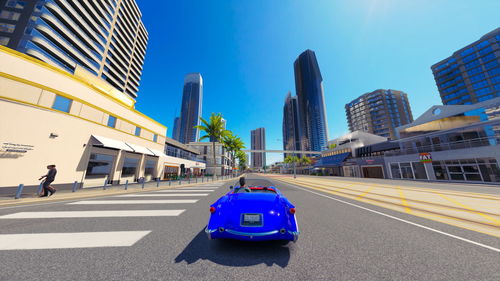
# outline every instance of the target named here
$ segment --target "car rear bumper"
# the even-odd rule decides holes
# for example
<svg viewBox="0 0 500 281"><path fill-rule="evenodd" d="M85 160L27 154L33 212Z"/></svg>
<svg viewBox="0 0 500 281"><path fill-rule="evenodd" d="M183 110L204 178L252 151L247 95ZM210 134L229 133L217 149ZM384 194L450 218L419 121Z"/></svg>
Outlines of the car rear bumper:
<svg viewBox="0 0 500 281"><path fill-rule="evenodd" d="M278 240L287 240L295 242L298 240L299 232L281 229L282 230L274 230L266 232L243 232L229 229L225 229L221 227L217 229L210 229L207 227L205 231L209 239L231 239L253 241Z"/></svg>

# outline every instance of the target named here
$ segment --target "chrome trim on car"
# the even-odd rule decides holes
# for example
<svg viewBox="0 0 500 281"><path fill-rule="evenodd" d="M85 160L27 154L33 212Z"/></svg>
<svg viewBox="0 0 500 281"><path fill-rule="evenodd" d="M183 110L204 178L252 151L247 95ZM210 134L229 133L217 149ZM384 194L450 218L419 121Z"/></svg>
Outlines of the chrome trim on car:
<svg viewBox="0 0 500 281"><path fill-rule="evenodd" d="M293 242L296 242L298 240L299 232L289 231L287 232L295 237L294 238Z"/></svg>
<svg viewBox="0 0 500 281"><path fill-rule="evenodd" d="M211 234L212 233L218 230L214 229L208 229L208 226L205 230L206 235L207 233L208 239L212 239Z"/></svg>
<svg viewBox="0 0 500 281"><path fill-rule="evenodd" d="M247 236L263 236L272 235L277 233L280 231L276 230L267 232L256 233L248 232L243 232L227 229L226 228L226 232L236 235Z"/></svg>

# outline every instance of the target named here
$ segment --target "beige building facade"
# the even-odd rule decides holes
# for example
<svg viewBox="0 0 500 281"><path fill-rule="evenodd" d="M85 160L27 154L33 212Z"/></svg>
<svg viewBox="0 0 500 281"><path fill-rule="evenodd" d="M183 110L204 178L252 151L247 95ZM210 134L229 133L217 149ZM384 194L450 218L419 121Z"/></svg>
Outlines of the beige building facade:
<svg viewBox="0 0 500 281"><path fill-rule="evenodd" d="M54 184L71 184L76 181L87 187L102 185L106 181L113 184L136 181L144 177L147 180L164 179L165 166L179 166L205 168L203 163L169 156L165 154L166 127L134 109L134 105L126 94L114 91L99 79L88 76L68 73L46 63L4 47L0 47L0 188L20 185L39 185L38 178L47 172L45 167L50 164L55 164L58 171Z"/></svg>

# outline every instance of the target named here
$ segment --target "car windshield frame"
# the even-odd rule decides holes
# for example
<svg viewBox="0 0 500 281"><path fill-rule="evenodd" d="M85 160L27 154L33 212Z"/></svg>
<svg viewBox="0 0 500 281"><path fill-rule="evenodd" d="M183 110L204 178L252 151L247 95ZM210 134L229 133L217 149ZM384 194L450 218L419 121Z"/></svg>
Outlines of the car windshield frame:
<svg viewBox="0 0 500 281"><path fill-rule="evenodd" d="M264 194L269 193L274 194L278 194L278 193L275 188L269 187L235 187L232 193L234 194L243 193ZM249 192L245 190L250 190L250 192Z"/></svg>

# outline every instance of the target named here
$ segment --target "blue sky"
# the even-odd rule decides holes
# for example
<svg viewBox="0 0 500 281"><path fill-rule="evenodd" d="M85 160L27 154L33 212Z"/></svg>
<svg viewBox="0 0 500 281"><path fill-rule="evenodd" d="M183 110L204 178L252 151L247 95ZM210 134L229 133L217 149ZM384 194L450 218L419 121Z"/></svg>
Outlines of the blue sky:
<svg viewBox="0 0 500 281"><path fill-rule="evenodd" d="M293 63L299 54L308 48L315 51L323 78L328 124L329 140L348 132L344 109L346 103L363 94L380 88L401 90L407 93L415 119L433 104L442 104L429 66L500 26L500 1L492 0L319 0L312 1L296 0L269 0L157 1L137 0L150 38L136 108L168 127L168 136L171 136L174 117L180 110L184 74L191 72L200 72L204 80L203 116L208 117L211 112L221 112L227 120L228 128L241 137L250 148L250 130L265 126L267 149L282 149L282 109L285 96L289 90L295 95ZM267 164L282 159L281 154L267 154Z"/></svg>

